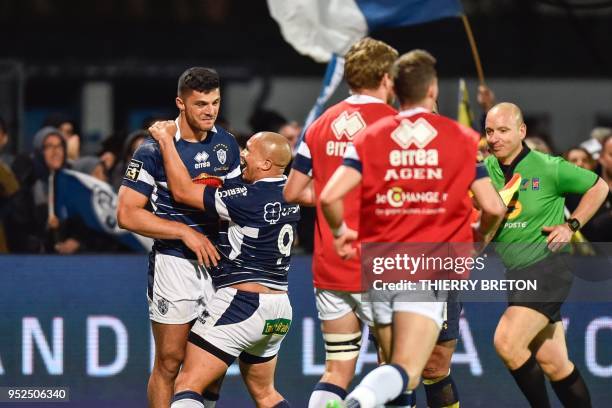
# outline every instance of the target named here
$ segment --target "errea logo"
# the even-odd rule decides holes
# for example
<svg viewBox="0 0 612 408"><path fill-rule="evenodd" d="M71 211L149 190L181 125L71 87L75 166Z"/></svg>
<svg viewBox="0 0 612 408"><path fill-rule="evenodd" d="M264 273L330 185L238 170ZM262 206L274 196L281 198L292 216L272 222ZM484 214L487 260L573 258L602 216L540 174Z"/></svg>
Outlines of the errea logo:
<svg viewBox="0 0 612 408"><path fill-rule="evenodd" d="M421 117L413 123L408 119L403 119L398 127L391 133L391 137L398 145L404 149L409 148L413 144L421 149L425 148L437 135L437 131L428 121Z"/></svg>
<svg viewBox="0 0 612 408"><path fill-rule="evenodd" d="M345 136L350 142L356 134L366 127L366 124L359 112L354 112L350 114L346 111L345 111L333 121L331 127L334 134L339 141Z"/></svg>
<svg viewBox="0 0 612 408"><path fill-rule="evenodd" d="M194 159L196 163L194 167L196 168L194 169L199 169L210 166L210 162L206 160L209 158L208 152L203 151L202 152L198 152L194 157Z"/></svg>

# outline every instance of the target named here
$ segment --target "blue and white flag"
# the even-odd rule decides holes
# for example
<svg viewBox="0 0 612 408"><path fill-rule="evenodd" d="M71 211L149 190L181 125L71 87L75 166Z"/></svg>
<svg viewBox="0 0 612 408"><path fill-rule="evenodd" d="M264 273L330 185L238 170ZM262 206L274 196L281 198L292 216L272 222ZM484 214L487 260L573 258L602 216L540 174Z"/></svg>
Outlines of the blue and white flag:
<svg viewBox="0 0 612 408"><path fill-rule="evenodd" d="M282 35L298 52L311 57L318 62L328 62L333 54L344 55L352 45L373 30L413 25L448 17L458 17L463 11L459 0L267 0L271 15L280 25Z"/></svg>
<svg viewBox="0 0 612 408"><path fill-rule="evenodd" d="M367 35L369 31L381 28L390 28L418 24L447 17L457 17L461 15L462 8L459 0L267 0L271 15L279 24L283 37L301 54L309 56L318 62L328 62L327 68L320 93L315 104L311 109L304 124L302 134L296 146L297 149L308 126L319 116L328 100L337 88L342 79L344 66L344 55L354 43Z"/></svg>
<svg viewBox="0 0 612 408"><path fill-rule="evenodd" d="M60 219L78 217L84 222L86 226L96 231L108 234L127 246L138 252L146 252L150 251L154 241L147 237L141 236L122 229L118 225L116 216L117 202L117 196L110 185L86 174L66 169L63 169L55 173L55 183L54 187L56 216Z"/></svg>

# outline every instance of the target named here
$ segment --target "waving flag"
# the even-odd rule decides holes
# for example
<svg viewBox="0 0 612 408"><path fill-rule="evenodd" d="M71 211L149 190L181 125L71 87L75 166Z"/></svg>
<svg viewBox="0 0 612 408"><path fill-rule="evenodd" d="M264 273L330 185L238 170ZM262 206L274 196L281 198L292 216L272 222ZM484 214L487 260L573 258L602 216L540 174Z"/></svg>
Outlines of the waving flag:
<svg viewBox="0 0 612 408"><path fill-rule="evenodd" d="M272 16L280 26L283 37L300 53L311 57L318 62L328 62L333 54L344 55L353 43L366 36L370 31L381 28L390 28L417 24L447 17L457 17L463 12L459 0L268 0L268 5Z"/></svg>
<svg viewBox="0 0 612 408"><path fill-rule="evenodd" d="M320 114L325 104L334 92L342 79L344 63L343 56L353 44L375 29L397 27L417 24L447 17L457 17L461 15L462 8L459 0L267 0L271 15L279 24L283 37L301 54L309 56L318 62L329 62L319 97L310 111L303 127L302 137L305 130Z"/></svg>
<svg viewBox="0 0 612 408"><path fill-rule="evenodd" d="M72 217L78 217L84 222L86 226L96 231L105 233L114 237L120 242L136 251L143 252L149 252L153 243L152 239L138 235L122 229L118 225L116 216L117 196L110 185L86 174L66 169L63 169L55 173L55 185L54 189L55 199L55 213L60 220Z"/></svg>

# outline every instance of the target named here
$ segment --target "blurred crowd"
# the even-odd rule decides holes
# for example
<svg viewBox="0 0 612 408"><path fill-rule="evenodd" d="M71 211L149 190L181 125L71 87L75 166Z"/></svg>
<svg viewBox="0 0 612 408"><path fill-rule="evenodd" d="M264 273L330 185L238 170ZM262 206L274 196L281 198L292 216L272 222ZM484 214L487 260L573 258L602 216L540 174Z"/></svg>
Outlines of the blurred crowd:
<svg viewBox="0 0 612 408"><path fill-rule="evenodd" d="M126 167L135 151L148 135L147 129L155 120L168 118L152 118L144 122L141 129L128 134L118 132L107 137L96 155L81 155L78 124L70 118L55 115L46 120L43 127L37 131L34 137L31 151L14 155L5 150L10 138L7 125L0 117L0 253L55 253L60 254L126 252L132 251L114 237L103 232L92 230L78 217L59 218L55 211L53 174L62 169L68 169L85 174L111 186L115 193L119 190ZM565 159L579 166L597 173L606 181L612 190L612 128L597 127L588 135L576 135L577 145L564 152L557 152L551 147L553 140L546 135L528 131L525 141L530 148L549 154L562 154ZM275 131L285 136L295 151L302 129L298 122L287 118L275 111L261 109L254 112L249 121L252 133L263 130ZM590 222L582 230L584 237L591 242L612 242L612 192L607 200ZM312 253L315 210L304 207L298 231L297 250L307 253ZM489 88L481 86L478 93L478 99L483 115L495 104L495 96ZM233 132L231 124L219 117L216 124L225 128L234 134L239 145L244 148L249 135ZM570 212L576 207L580 197L567 196L566 205ZM480 145L483 158L488 154L486 141L483 136Z"/></svg>
<svg viewBox="0 0 612 408"><path fill-rule="evenodd" d="M132 251L113 236L90 228L78 217L59 217L55 210L54 187L54 173L64 169L68 169L93 177L99 182L109 185L116 194L120 187L127 165L138 147L148 135L147 128L155 121L169 118L149 118L142 124L142 128L127 134L120 132L110 135L102 142L99 152L94 155L81 155L80 138L76 121L60 115L54 115L46 120L42 128L35 133L30 152L14 155L5 150L10 140L7 123L0 117L0 253L64 254L89 253L111 253ZM250 119L253 133L262 130L271 130L284 134L294 149L301 132L301 126L295 121L286 120L280 113L267 110L257 110ZM305 210L302 223L306 224L299 230L304 233L298 236L300 250L312 253L314 211ZM240 147L244 148L249 136L233 132ZM216 124L231 131L231 125L219 117Z"/></svg>

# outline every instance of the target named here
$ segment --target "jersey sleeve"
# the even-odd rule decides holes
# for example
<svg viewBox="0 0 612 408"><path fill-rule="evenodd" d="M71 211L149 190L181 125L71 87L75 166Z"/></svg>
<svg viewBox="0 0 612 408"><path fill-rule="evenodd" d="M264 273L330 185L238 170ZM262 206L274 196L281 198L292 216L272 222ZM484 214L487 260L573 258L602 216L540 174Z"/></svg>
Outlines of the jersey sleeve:
<svg viewBox="0 0 612 408"><path fill-rule="evenodd" d="M362 132L353 142L349 143L345 151L343 158L343 165L350 167L356 170L360 173L362 173L362 162L360 152L362 148L362 141L364 140Z"/></svg>
<svg viewBox="0 0 612 408"><path fill-rule="evenodd" d="M224 203L217 194L220 189L218 188L212 188L207 186L204 190L203 197L205 211L210 215L216 216L224 220L228 220L227 208ZM222 216L225 215L225 218Z"/></svg>
<svg viewBox="0 0 612 408"><path fill-rule="evenodd" d="M240 149L234 137L232 135L233 143L230 144L230 161L228 173L225 179L233 179L238 177L241 175L240 160Z"/></svg>
<svg viewBox="0 0 612 408"><path fill-rule="evenodd" d="M250 198L248 194L249 189L249 185L241 182L232 182L230 181L220 188L205 188L204 193L204 201L205 211L212 215L215 215L223 220L236 222L240 225L244 225L248 220L248 211L253 208L253 203L248 201Z"/></svg>
<svg viewBox="0 0 612 408"><path fill-rule="evenodd" d="M595 184L598 178L596 174L588 170L581 168L570 163L563 159L559 159L557 166L558 191L562 194L574 193L575 194L583 194Z"/></svg>
<svg viewBox="0 0 612 408"><path fill-rule="evenodd" d="M484 178L489 177L489 174L486 166L484 162L477 162L476 164L476 168L475 179L473 180L478 180Z"/></svg>
<svg viewBox="0 0 612 408"><path fill-rule="evenodd" d="M155 173L158 166L158 160L159 154L155 142L141 144L134 154L128 165L122 181L122 185L132 189L148 197L150 196L154 189L155 185Z"/></svg>
<svg viewBox="0 0 612 408"><path fill-rule="evenodd" d="M312 158L310 150L305 137L299 146L293 163L292 168L312 178Z"/></svg>

